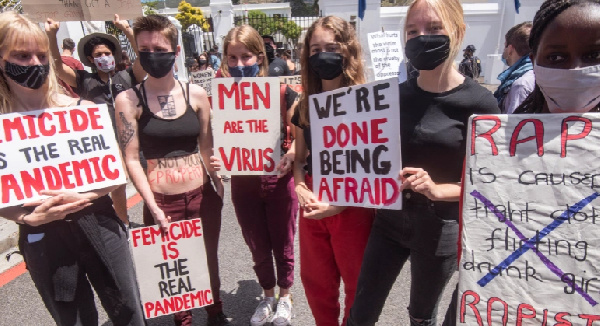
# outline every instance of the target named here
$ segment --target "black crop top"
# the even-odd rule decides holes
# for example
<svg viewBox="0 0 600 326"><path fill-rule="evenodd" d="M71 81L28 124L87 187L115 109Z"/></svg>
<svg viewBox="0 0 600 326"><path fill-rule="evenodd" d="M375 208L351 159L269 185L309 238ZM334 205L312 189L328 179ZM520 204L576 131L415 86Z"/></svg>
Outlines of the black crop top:
<svg viewBox="0 0 600 326"><path fill-rule="evenodd" d="M179 117L172 119L167 119L159 117L150 111L147 100L144 86L144 82L142 82L139 89L133 88L137 95L139 100L138 106L142 105L142 113L138 121L140 149L146 159L152 159L183 156L196 153L198 152L198 139L200 132L200 123L195 111L192 108L189 101L189 84L187 84L187 92L184 91L184 95L187 105L185 112ZM183 92L183 87L180 81L179 83Z"/></svg>

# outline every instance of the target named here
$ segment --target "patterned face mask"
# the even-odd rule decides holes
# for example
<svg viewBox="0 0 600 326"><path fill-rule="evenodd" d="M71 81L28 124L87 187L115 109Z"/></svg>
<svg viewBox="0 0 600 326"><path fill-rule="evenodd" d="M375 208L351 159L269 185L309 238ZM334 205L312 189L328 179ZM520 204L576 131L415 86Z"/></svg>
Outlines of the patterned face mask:
<svg viewBox="0 0 600 326"><path fill-rule="evenodd" d="M114 70L116 65L115 62L114 56L110 55L106 56L103 56L94 58L94 64L96 65L97 69L103 72L107 73Z"/></svg>
<svg viewBox="0 0 600 326"><path fill-rule="evenodd" d="M7 76L21 86L26 87L32 89L38 89L44 84L47 79L49 72L50 67L49 64L43 65L39 65L23 66L19 65L6 61L4 72Z"/></svg>

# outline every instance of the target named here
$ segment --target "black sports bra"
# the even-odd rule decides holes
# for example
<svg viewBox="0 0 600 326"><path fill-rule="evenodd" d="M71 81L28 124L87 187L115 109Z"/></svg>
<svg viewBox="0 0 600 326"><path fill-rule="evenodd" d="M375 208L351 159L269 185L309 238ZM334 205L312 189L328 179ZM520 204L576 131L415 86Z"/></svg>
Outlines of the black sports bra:
<svg viewBox="0 0 600 326"><path fill-rule="evenodd" d="M138 106L142 106L142 113L138 121L140 149L146 159L153 159L183 156L198 153L198 139L200 132L200 123L196 113L192 108L189 101L189 84L187 84L187 91L183 91L183 85L179 82L185 97L187 105L184 114L174 119L167 119L159 117L150 111L143 82L142 82L139 89L133 88L139 100Z"/></svg>

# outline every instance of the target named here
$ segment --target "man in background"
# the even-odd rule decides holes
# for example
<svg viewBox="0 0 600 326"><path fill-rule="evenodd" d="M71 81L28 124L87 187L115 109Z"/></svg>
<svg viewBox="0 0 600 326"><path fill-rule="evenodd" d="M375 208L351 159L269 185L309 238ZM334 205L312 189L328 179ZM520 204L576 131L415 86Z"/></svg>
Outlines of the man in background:
<svg viewBox="0 0 600 326"><path fill-rule="evenodd" d="M497 99L501 112L509 114L513 113L518 106L522 103L533 90L535 86L535 77L531 60L529 56L531 50L529 46L529 37L532 26L532 22L524 22L511 28L505 36L505 47L502 56L503 62L509 67L497 77L502 82L494 94Z"/></svg>
<svg viewBox="0 0 600 326"><path fill-rule="evenodd" d="M62 44L62 51L61 58L62 62L75 71L80 70L85 70L81 62L73 57L75 46L75 42L70 38L64 38ZM69 85L63 81L64 80L59 79L59 83L65 90L66 94L70 96L75 98L79 98L74 89Z"/></svg>
<svg viewBox="0 0 600 326"><path fill-rule="evenodd" d="M287 76L291 76L292 74L286 62L280 58L275 56L277 50L277 46L274 41L274 38L270 35L264 35L262 36L266 51L266 56L268 60L269 64L269 76L272 77Z"/></svg>
<svg viewBox="0 0 600 326"><path fill-rule="evenodd" d="M474 56L475 49L474 45L468 45L463 51L463 55L464 59L462 61L459 66L459 72L465 76L471 78L476 79L480 76L481 68L481 61L478 57Z"/></svg>
<svg viewBox="0 0 600 326"><path fill-rule="evenodd" d="M210 56L209 60L209 64L212 66L213 70L218 71L216 70L220 69L221 61L218 54L218 45L215 44L209 51L209 56Z"/></svg>

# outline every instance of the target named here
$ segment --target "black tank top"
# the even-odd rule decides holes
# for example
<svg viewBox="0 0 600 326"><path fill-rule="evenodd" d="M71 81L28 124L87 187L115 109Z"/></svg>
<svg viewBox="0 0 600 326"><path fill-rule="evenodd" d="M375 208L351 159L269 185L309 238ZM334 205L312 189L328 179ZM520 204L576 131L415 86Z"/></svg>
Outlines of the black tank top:
<svg viewBox="0 0 600 326"><path fill-rule="evenodd" d="M187 92L183 90L182 82L178 82L182 88L187 105L184 114L174 119L167 119L159 117L150 111L143 82L142 82L139 90L135 87L133 88L136 93L139 100L138 106L142 106L142 113L138 121L140 149L146 159L152 159L183 156L198 153L198 139L200 132L200 123L196 114L190 104L189 99L189 84L187 84Z"/></svg>

